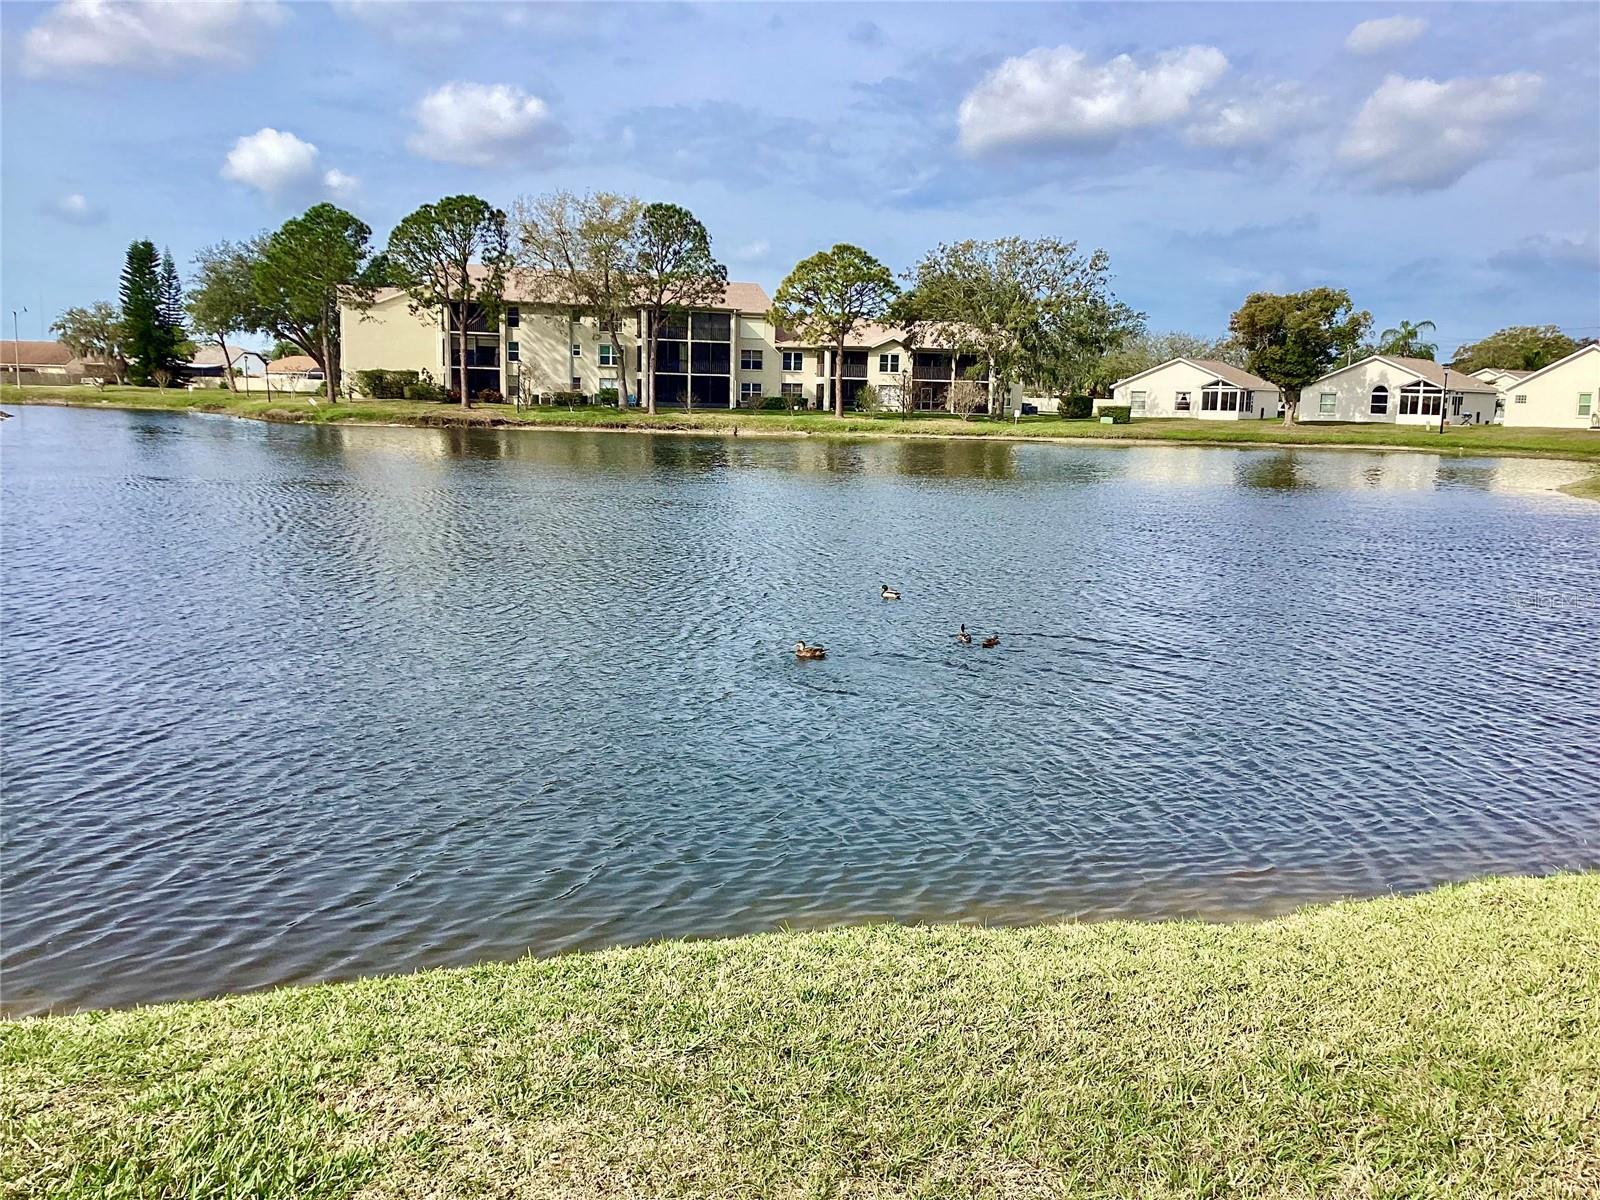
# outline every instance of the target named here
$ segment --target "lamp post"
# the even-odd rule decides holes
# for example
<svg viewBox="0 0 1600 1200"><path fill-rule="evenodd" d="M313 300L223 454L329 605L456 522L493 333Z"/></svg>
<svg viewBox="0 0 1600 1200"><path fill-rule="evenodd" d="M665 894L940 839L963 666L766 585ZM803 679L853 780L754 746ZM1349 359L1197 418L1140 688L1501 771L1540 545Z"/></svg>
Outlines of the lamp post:
<svg viewBox="0 0 1600 1200"><path fill-rule="evenodd" d="M1448 386L1451 363L1444 363L1443 368L1444 385L1441 400L1441 409L1438 431L1441 435L1445 430L1446 411L1449 401L1449 390Z"/></svg>
<svg viewBox="0 0 1600 1200"><path fill-rule="evenodd" d="M18 310L11 310L13 321L14 361L14 383L20 390L20 340L18 318ZM24 313L28 311L24 306L20 311Z"/></svg>

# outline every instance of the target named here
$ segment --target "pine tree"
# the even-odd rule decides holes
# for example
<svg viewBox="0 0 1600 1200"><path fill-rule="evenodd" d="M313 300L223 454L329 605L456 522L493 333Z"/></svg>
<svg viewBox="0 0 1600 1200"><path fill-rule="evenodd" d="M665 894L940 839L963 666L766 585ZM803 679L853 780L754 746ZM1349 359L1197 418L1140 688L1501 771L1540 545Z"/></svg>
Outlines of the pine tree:
<svg viewBox="0 0 1600 1200"><path fill-rule="evenodd" d="M129 363L129 379L135 386L149 386L152 382L152 372L168 365L170 354L163 328L161 305L161 284L156 249L151 241L143 240L130 243L121 277L120 297Z"/></svg>
<svg viewBox="0 0 1600 1200"><path fill-rule="evenodd" d="M168 365L175 375L181 376L188 354L183 351L188 338L184 327L185 305L182 284L169 247L163 251L160 273L160 295L159 304L165 356L169 360Z"/></svg>

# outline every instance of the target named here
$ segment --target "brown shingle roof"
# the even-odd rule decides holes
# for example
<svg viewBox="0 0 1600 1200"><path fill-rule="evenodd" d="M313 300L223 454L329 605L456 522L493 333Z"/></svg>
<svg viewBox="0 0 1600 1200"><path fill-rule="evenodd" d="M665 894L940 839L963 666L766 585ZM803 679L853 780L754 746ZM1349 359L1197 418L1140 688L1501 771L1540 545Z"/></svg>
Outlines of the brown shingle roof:
<svg viewBox="0 0 1600 1200"><path fill-rule="evenodd" d="M315 359L308 355L301 354L288 356L273 360L268 365L268 374L291 374L312 372L320 370Z"/></svg>
<svg viewBox="0 0 1600 1200"><path fill-rule="evenodd" d="M2 340L0 344L0 366L19 365L23 367L53 366L64 367L79 365L76 357L65 345L57 341L29 340Z"/></svg>
<svg viewBox="0 0 1600 1200"><path fill-rule="evenodd" d="M1379 355L1378 357L1441 387L1445 386L1445 372L1442 365L1432 360L1392 355ZM1496 390L1492 385L1463 371L1451 371L1449 381L1451 391L1475 391L1492 392Z"/></svg>
<svg viewBox="0 0 1600 1200"><path fill-rule="evenodd" d="M1279 391L1278 386L1239 367L1217 360L1190 359L1190 361L1204 369L1215 373L1218 378L1242 388L1259 391Z"/></svg>

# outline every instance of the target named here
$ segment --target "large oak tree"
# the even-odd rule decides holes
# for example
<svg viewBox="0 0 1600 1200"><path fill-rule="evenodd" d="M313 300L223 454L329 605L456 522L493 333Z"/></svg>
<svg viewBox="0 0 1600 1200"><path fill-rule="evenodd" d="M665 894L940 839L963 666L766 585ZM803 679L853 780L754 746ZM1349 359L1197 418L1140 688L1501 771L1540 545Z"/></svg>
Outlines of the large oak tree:
<svg viewBox="0 0 1600 1200"><path fill-rule="evenodd" d="M1283 396L1284 425L1293 424L1301 390L1330 370L1341 358L1354 353L1373 322L1369 312L1355 310L1346 290L1320 287L1293 294L1252 293L1230 319L1230 329L1247 354L1248 370L1278 385Z"/></svg>

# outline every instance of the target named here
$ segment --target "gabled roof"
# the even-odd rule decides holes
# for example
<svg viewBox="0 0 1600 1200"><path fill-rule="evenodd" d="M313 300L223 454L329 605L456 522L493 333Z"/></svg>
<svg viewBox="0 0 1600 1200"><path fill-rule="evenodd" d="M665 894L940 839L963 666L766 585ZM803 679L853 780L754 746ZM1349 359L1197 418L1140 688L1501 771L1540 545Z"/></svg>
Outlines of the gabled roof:
<svg viewBox="0 0 1600 1200"><path fill-rule="evenodd" d="M1113 389L1178 363L1183 363L1204 373L1209 373L1219 380L1247 390L1255 391L1280 392L1278 386L1236 366L1216 360L1204 360L1178 356L1117 381L1112 385Z"/></svg>
<svg viewBox="0 0 1600 1200"><path fill-rule="evenodd" d="M1527 383L1545 374L1565 365L1586 355L1600 355L1600 344L1594 343L1589 343L1568 355L1535 371L1522 373L1516 381L1519 385ZM1597 363L1597 369L1600 369L1600 363Z"/></svg>
<svg viewBox="0 0 1600 1200"><path fill-rule="evenodd" d="M199 347L189 361L191 366L204 367L221 367L229 364L225 360L221 348L213 345ZM231 350L232 364L236 365L251 352L245 349Z"/></svg>
<svg viewBox="0 0 1600 1200"><path fill-rule="evenodd" d="M314 372L320 370L315 359L308 355L301 354L288 356L273 360L268 365L268 374L292 374Z"/></svg>
<svg viewBox="0 0 1600 1200"><path fill-rule="evenodd" d="M57 341L35 340L0 340L0 367L19 365L23 367L55 366L65 367L76 364L76 356L63 344Z"/></svg>
<svg viewBox="0 0 1600 1200"><path fill-rule="evenodd" d="M1375 354L1328 372L1308 386L1313 387L1327 380L1374 362L1381 362L1415 378L1442 388L1446 386L1446 367L1432 360L1392 355ZM1495 393L1494 385L1465 372L1450 372L1449 391L1458 392Z"/></svg>
<svg viewBox="0 0 1600 1200"><path fill-rule="evenodd" d="M1490 367L1486 367L1470 373L1475 377L1491 382L1501 379L1521 380L1532 372L1525 370L1516 370Z"/></svg>

